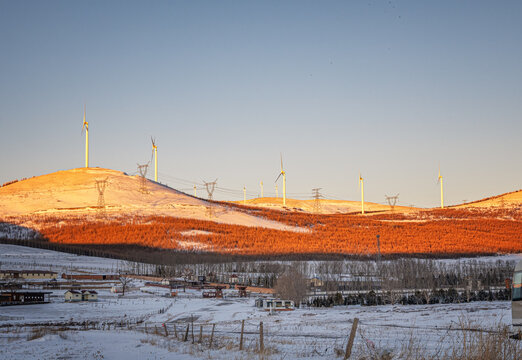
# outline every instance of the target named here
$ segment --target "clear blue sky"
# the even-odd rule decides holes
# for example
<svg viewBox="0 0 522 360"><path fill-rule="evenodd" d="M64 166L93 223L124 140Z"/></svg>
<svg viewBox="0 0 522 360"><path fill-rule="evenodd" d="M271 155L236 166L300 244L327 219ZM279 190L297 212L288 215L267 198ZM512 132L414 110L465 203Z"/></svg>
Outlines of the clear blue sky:
<svg viewBox="0 0 522 360"><path fill-rule="evenodd" d="M244 184L251 196L259 194L259 180L265 183L265 195L274 194L274 181L279 171L279 152L283 152L289 197L308 197L317 186L329 197L358 200L358 172L363 172L367 201L384 202L384 196L400 193L399 202L405 205L438 206L437 168L440 161L445 184L447 204L471 200L522 188L522 1L193 1L0 1L0 6L0 182L84 166L84 138L81 134L83 104L87 102L87 118L90 124L91 165L136 173L136 164L151 160L150 135L155 136L159 147L160 181L184 190L193 186L174 178L199 182L217 178L220 187L237 190L235 194L216 193L218 199L241 199Z"/></svg>

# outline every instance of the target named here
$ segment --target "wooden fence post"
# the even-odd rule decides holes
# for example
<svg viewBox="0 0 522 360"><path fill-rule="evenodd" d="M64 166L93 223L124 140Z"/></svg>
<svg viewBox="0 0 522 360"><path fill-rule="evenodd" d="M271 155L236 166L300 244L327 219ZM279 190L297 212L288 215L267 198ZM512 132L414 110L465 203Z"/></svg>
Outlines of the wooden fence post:
<svg viewBox="0 0 522 360"><path fill-rule="evenodd" d="M260 338L259 351L260 353L264 352L264 345L263 328L263 323L261 320L260 325Z"/></svg>
<svg viewBox="0 0 522 360"><path fill-rule="evenodd" d="M168 333L166 324L164 322L163 325L165 333L165 337L168 337Z"/></svg>
<svg viewBox="0 0 522 360"><path fill-rule="evenodd" d="M174 328L174 333L177 340L178 338L178 334L176 324L173 324Z"/></svg>
<svg viewBox="0 0 522 360"><path fill-rule="evenodd" d="M200 327L199 338L198 343L201 343L202 341L202 325L200 325Z"/></svg>
<svg viewBox="0 0 522 360"><path fill-rule="evenodd" d="M192 338L192 344L194 344L194 324L192 320L191 332Z"/></svg>
<svg viewBox="0 0 522 360"><path fill-rule="evenodd" d="M210 340L209 349L212 348L213 338L214 336L215 324L213 324L212 329Z"/></svg>
<svg viewBox="0 0 522 360"><path fill-rule="evenodd" d="M243 350L243 341L244 329L244 325L245 321L243 318L241 326L241 331L240 340L239 349L240 351Z"/></svg>
<svg viewBox="0 0 522 360"><path fill-rule="evenodd" d="M355 317L353 323L348 342L346 348L345 357L344 355L344 360L348 359L351 355L352 348L354 341L358 324L359 319Z"/></svg>
<svg viewBox="0 0 522 360"><path fill-rule="evenodd" d="M187 325L186 332L183 340L185 343L188 339L188 337L189 329L190 325L188 323Z"/></svg>

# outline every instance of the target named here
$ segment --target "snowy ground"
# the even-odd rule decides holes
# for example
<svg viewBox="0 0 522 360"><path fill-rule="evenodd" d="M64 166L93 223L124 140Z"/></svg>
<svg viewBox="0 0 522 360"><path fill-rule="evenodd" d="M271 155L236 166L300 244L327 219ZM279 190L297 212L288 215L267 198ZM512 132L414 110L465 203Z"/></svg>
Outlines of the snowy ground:
<svg viewBox="0 0 522 360"><path fill-rule="evenodd" d="M65 272L69 273L78 270L109 273L117 273L119 268L125 268L125 261L105 258L83 256L49 250L33 248L21 246L4 244L0 244L0 269L19 270L31 268L54 271L60 273Z"/></svg>
<svg viewBox="0 0 522 360"><path fill-rule="evenodd" d="M99 290L99 302L64 303L63 290L53 291L50 304L0 307L0 346L3 350L0 354L2 359L169 359L249 359L258 354L260 321L264 329L265 359L321 359L342 358L354 317L360 320L354 346L355 355L381 354L389 351L399 358L402 350L412 349L419 354L440 354L462 339L462 328L479 328L486 331L511 322L510 302L479 302L460 304L401 306L342 306L331 308L302 308L294 311L271 314L254 308L254 298L238 298L236 290L225 290L225 299L203 299L200 291L190 290L174 298L166 297L164 289L144 287L142 282L136 281L132 289L123 298L106 290ZM17 268L33 265L43 268L49 266L55 270L60 266L82 270L114 269L117 265L115 260L85 257L10 245L0 245L0 260L3 268ZM244 350L238 351L242 319L245 321ZM188 325L194 323L194 345L191 330L185 343L182 339ZM212 350L208 348L213 325L215 325ZM199 344L200 328L203 336Z"/></svg>

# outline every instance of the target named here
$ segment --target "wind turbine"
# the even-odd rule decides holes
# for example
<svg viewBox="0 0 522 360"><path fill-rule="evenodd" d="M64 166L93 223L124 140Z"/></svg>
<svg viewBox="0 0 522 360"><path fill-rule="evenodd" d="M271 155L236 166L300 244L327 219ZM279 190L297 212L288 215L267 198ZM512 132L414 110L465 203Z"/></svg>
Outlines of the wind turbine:
<svg viewBox="0 0 522 360"><path fill-rule="evenodd" d="M276 198L278 198L278 186L276 182L275 186Z"/></svg>
<svg viewBox="0 0 522 360"><path fill-rule="evenodd" d="M152 148L154 154L155 162L155 182L158 182L158 165L157 150L157 146L155 143L155 138L154 140L151 136Z"/></svg>
<svg viewBox="0 0 522 360"><path fill-rule="evenodd" d="M445 208L444 207L443 190L443 177L441 176L440 169L440 164L439 167L438 179L437 183L441 182L440 183L440 189L441 205L441 209Z"/></svg>
<svg viewBox="0 0 522 360"><path fill-rule="evenodd" d="M360 172L359 174L359 186L361 190L361 213L364 214L364 180L362 177Z"/></svg>
<svg viewBox="0 0 522 360"><path fill-rule="evenodd" d="M246 205L246 187L245 185L243 189L244 195L243 205Z"/></svg>
<svg viewBox="0 0 522 360"><path fill-rule="evenodd" d="M85 157L85 167L88 168L89 166L89 142L88 127L88 123L86 120L86 106L84 103L84 111L82 129L82 133L85 128L86 138Z"/></svg>
<svg viewBox="0 0 522 360"><path fill-rule="evenodd" d="M263 191L263 181L260 181L261 193L261 198L265 197L264 196Z"/></svg>
<svg viewBox="0 0 522 360"><path fill-rule="evenodd" d="M196 190L197 189L196 185L193 186L194 192L194 197L197 197Z"/></svg>
<svg viewBox="0 0 522 360"><path fill-rule="evenodd" d="M279 175L276 179L275 181L276 183L281 175L283 176L283 206L286 206L286 174L284 170L283 169L283 165L282 154L280 154L281 156L281 171Z"/></svg>

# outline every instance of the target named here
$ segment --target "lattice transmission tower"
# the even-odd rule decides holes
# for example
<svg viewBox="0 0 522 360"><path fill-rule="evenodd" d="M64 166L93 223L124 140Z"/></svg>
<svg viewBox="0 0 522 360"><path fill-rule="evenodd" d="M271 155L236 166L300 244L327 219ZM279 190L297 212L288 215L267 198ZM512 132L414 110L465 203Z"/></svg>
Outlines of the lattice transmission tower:
<svg viewBox="0 0 522 360"><path fill-rule="evenodd" d="M385 197L391 209L391 211L394 211L394 208L398 200L399 194L398 194L394 196L389 196L385 195Z"/></svg>
<svg viewBox="0 0 522 360"><path fill-rule="evenodd" d="M140 174L140 184L139 191L145 194L149 193L148 192L147 187L147 181L146 176L148 169L149 164L145 164L143 165L137 164L138 170L138 171Z"/></svg>
<svg viewBox="0 0 522 360"><path fill-rule="evenodd" d="M108 183L107 178L106 178L102 180L95 180L95 186L98 192L97 212L97 216L102 217L106 216L105 211L105 204L104 193Z"/></svg>
<svg viewBox="0 0 522 360"><path fill-rule="evenodd" d="M215 189L215 187L217 183L217 178L215 181L211 182L204 182L208 196L208 200L207 215L210 218L214 217L213 200L213 193Z"/></svg>
<svg viewBox="0 0 522 360"><path fill-rule="evenodd" d="M316 188L312 189L312 195L314 199L313 210L314 213L320 213L322 208L321 205L320 199L324 197L320 194L320 192L321 188Z"/></svg>

